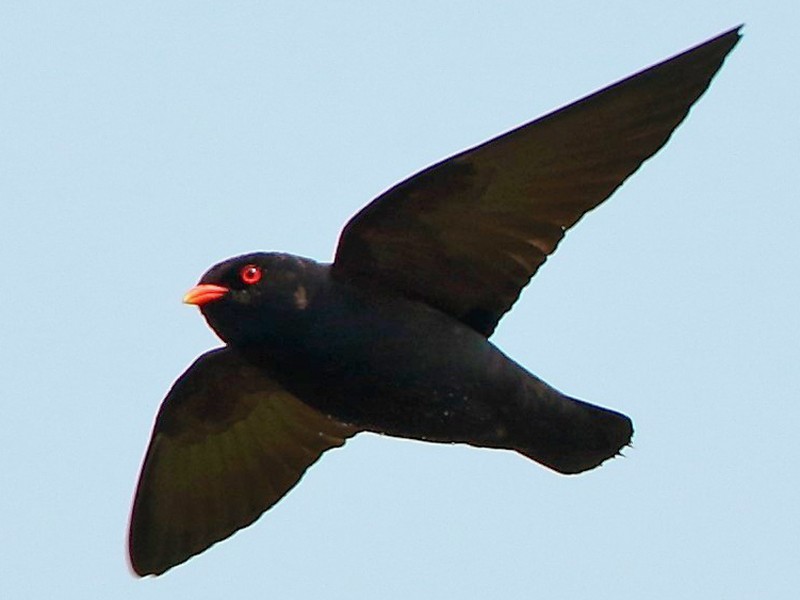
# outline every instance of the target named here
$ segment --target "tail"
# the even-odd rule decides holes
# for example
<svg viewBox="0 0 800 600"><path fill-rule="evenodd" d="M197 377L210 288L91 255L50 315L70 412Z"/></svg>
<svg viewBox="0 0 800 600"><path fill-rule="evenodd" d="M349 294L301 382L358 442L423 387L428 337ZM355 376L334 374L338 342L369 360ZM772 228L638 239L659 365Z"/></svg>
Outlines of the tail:
<svg viewBox="0 0 800 600"><path fill-rule="evenodd" d="M566 396L532 376L525 388L525 396L522 400L524 420L516 422L513 449L541 464L563 474L574 474L595 468L608 459L619 455L622 448L630 443L633 433L632 421L625 415Z"/></svg>

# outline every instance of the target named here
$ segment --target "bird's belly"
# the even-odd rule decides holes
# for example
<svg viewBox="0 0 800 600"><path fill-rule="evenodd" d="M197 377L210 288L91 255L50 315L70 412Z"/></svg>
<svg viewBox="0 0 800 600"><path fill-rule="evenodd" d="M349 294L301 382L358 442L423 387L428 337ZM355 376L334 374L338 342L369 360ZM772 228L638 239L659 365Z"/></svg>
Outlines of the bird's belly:
<svg viewBox="0 0 800 600"><path fill-rule="evenodd" d="M505 402L522 384L523 379L531 376L478 333L447 316L425 307L416 307L403 303L393 311L336 314L338 318L310 320L302 338L304 344L270 356L277 379L303 401L332 416L376 432L435 441L495 442L502 439L507 423Z"/></svg>

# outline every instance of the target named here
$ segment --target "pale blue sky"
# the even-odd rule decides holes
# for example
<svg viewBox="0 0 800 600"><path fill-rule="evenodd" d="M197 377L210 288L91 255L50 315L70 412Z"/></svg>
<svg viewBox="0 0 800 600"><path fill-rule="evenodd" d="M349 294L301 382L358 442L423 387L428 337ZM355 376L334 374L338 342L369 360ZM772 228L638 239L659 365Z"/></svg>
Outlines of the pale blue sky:
<svg viewBox="0 0 800 600"><path fill-rule="evenodd" d="M699 1L689 4L642 2L336 2L306 6L290 2L46 2L5 0L0 6L0 348L3 379L0 427L0 598L501 598L505 599L646 598L794 598L800 584L798 455L799 397L798 230L800 223L800 76L796 2ZM439 446L362 434L315 465L297 488L253 526L156 580L138 580L129 573L123 552L130 502L155 412L169 385L198 354L218 344L195 309L180 304L181 296L210 264L244 251L276 249L329 261L345 220L383 189L440 158L480 142L743 22L745 37L672 141L608 202L578 224L502 323L493 340L512 357L566 393L624 411L636 422L635 448L600 469L577 477L561 477L510 452Z"/></svg>

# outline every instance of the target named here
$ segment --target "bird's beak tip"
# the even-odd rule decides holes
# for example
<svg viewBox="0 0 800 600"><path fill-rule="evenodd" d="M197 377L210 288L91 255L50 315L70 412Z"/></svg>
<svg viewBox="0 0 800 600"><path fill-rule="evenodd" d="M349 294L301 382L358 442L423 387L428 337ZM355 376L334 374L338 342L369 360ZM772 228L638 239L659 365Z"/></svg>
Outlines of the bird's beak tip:
<svg viewBox="0 0 800 600"><path fill-rule="evenodd" d="M183 297L182 302L186 304L195 305L201 307L207 303L212 302L221 298L228 293L229 289L223 286L211 284L199 284L188 291Z"/></svg>

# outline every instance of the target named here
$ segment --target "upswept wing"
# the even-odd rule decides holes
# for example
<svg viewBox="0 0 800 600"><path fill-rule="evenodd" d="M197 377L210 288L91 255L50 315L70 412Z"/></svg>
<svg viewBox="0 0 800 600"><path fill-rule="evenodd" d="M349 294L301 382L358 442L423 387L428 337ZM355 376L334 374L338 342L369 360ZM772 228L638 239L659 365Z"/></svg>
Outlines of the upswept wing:
<svg viewBox="0 0 800 600"><path fill-rule="evenodd" d="M523 288L557 246L566 231L586 213L609 197L643 162L661 148L704 91L740 37L738 27L685 52L523 126L430 167L389 189L354 216L342 231L333 268L334 277L360 285L382 287L425 302L449 314L487 336L492 333L502 315L510 309Z"/></svg>
<svg viewBox="0 0 800 600"><path fill-rule="evenodd" d="M305 471L328 449L340 446L357 431L312 409L287 392L261 370L248 365L232 349L222 348L203 354L175 383L162 404L143 465L130 521L129 548L131 565L138 575L160 574L250 524L285 495L300 479Z"/></svg>

